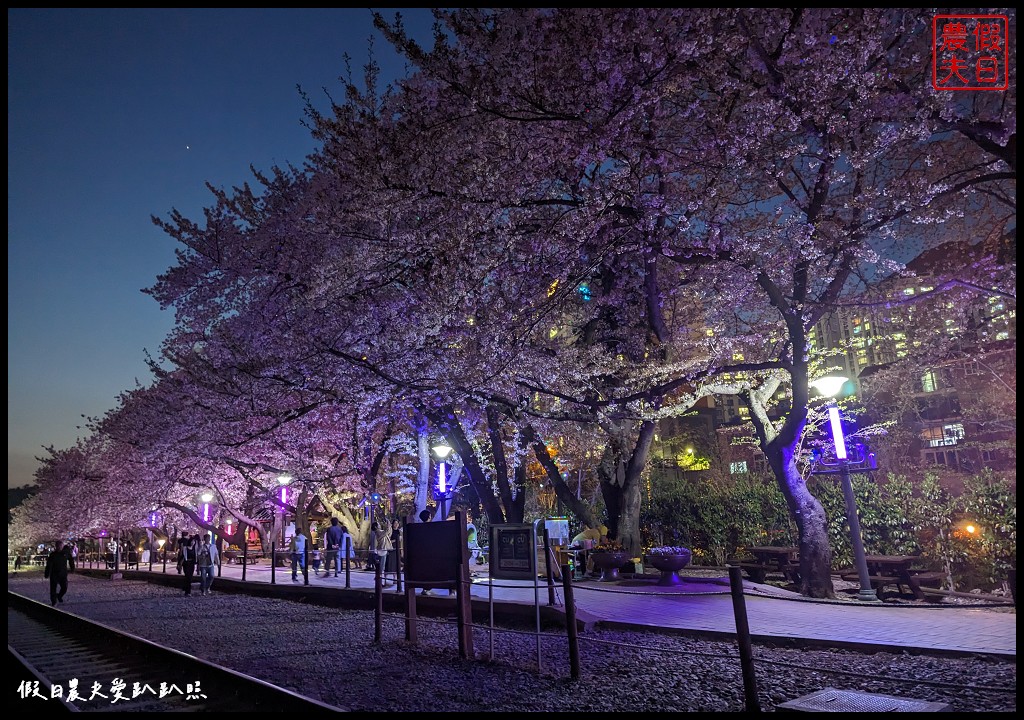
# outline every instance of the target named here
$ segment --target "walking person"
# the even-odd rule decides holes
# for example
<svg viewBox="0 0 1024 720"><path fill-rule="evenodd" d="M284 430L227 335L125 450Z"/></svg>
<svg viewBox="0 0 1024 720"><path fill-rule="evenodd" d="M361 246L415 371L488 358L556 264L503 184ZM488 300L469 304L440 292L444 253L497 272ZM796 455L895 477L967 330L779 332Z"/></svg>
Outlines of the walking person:
<svg viewBox="0 0 1024 720"><path fill-rule="evenodd" d="M342 525L342 533L343 533L341 545L339 552L339 558L345 558L347 563L348 561L355 562L357 555L355 549L355 544L353 539L346 526Z"/></svg>
<svg viewBox="0 0 1024 720"><path fill-rule="evenodd" d="M367 569L375 572L381 560L378 550L380 550L382 534L378 523L375 520L371 525L371 529L369 535L367 549Z"/></svg>
<svg viewBox="0 0 1024 720"><path fill-rule="evenodd" d="M179 570L184 576L184 594L189 597L192 593L192 585L196 567L197 556L196 553L197 549L195 540L187 533L183 533L180 544L177 565Z"/></svg>
<svg viewBox="0 0 1024 720"><path fill-rule="evenodd" d="M210 595L213 578L213 571L215 567L220 567L221 562L218 551L211 532L207 532L205 536L196 551L197 565L200 577L201 595Z"/></svg>
<svg viewBox="0 0 1024 720"><path fill-rule="evenodd" d="M73 572L75 568L74 559L69 548L65 547L63 541L58 540L54 551L50 553L47 559L44 571L44 578L49 580L51 605L55 605L59 602L63 603L68 587L68 574L69 570Z"/></svg>
<svg viewBox="0 0 1024 720"><path fill-rule="evenodd" d="M345 533L343 529L340 525L337 517L331 517L331 525L325 533L325 576L329 576L332 556L335 562L335 577L338 577L341 566L341 560L344 552L343 543Z"/></svg>
<svg viewBox="0 0 1024 720"><path fill-rule="evenodd" d="M403 529L401 520L397 517L392 520L390 534L390 542L391 546L386 557L384 573L393 573L395 577L395 582L397 585L398 579L399 565L400 561L399 550L401 546L401 542Z"/></svg>
<svg viewBox="0 0 1024 720"><path fill-rule="evenodd" d="M291 540L292 581L298 581L297 570L299 568L305 569L305 555L307 544L307 539L301 529L297 529Z"/></svg>

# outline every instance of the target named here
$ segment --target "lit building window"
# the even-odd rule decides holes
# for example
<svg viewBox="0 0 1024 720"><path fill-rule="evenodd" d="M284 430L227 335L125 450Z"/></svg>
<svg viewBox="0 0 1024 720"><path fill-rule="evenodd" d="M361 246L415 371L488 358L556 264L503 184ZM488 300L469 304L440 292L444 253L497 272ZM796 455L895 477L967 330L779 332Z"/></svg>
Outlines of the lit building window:
<svg viewBox="0 0 1024 720"><path fill-rule="evenodd" d="M926 442L929 447L956 446L965 437L963 425L960 423L952 423L939 426L925 428L921 435L922 440Z"/></svg>
<svg viewBox="0 0 1024 720"><path fill-rule="evenodd" d="M927 370L921 377L922 391L927 393L934 392L937 388L937 380L935 372L931 370Z"/></svg>
<svg viewBox="0 0 1024 720"><path fill-rule="evenodd" d="M747 463L746 461L740 461L736 462L730 462L730 474L748 473Z"/></svg>

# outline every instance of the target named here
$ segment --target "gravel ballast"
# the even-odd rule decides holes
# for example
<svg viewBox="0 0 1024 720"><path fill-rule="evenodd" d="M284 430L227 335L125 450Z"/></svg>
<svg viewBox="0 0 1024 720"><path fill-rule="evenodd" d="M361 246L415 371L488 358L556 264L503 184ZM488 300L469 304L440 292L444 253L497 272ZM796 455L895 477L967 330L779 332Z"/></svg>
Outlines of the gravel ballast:
<svg viewBox="0 0 1024 720"><path fill-rule="evenodd" d="M571 682L566 637L560 628L545 629L542 641L542 670L538 673L536 636L522 628L494 634L494 660L488 660L490 644L488 629L474 629L475 660L458 658L455 620L421 619L418 646L405 642L402 616L385 615L382 644L375 646L373 612L322 607L294 601L215 592L211 595L186 597L176 589L134 580L115 581L73 575L63 609L351 711L744 711L743 684L736 644L651 632L596 631L580 634L582 678ZM759 700L763 711L827 687L949 703L954 711L1014 712L1016 708L1016 661L986 657L957 658L893 653L866 654L843 650L754 647ZM9 576L9 589L46 603L49 585L38 572Z"/></svg>

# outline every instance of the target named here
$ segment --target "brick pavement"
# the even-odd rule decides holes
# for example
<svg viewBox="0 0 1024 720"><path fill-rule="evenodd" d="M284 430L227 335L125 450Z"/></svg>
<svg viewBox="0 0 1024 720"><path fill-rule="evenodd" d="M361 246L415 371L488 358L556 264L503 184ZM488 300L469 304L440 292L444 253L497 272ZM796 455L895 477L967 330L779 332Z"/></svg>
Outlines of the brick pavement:
<svg viewBox="0 0 1024 720"><path fill-rule="evenodd" d="M986 654L1016 658L1016 609L993 610L970 606L861 605L857 603L812 601L777 589L745 582L745 602L751 634L758 640L875 650L896 650L958 654ZM654 581L627 581L606 584L591 580L576 581L573 588L577 610L590 622L605 628L659 629L716 638L735 635L735 621L727 579L685 578L682 585L671 588L658 587ZM490 589L499 615L506 603L517 606L518 615L534 602L534 584L522 581L496 580ZM290 579L290 568L277 568L275 593L287 597L303 586L302 576L297 584ZM474 567L473 599L487 601L488 595L486 567ZM247 567L246 582L269 585L272 573L267 563ZM350 573L351 589L372 593L374 578L370 572L354 570ZM345 588L345 576L316 577L310 572L309 585L319 588ZM242 569L239 565L223 565L223 580L241 581ZM541 580L537 594L542 605L548 605L548 586ZM556 606L561 607L564 601L560 583L555 586ZM435 593L432 603L449 602L443 590ZM133 577L146 576L148 568L125 574ZM154 565L153 573L162 574L162 566ZM240 582L233 590L245 591ZM271 590L262 586L261 595ZM394 593L393 585L385 592Z"/></svg>

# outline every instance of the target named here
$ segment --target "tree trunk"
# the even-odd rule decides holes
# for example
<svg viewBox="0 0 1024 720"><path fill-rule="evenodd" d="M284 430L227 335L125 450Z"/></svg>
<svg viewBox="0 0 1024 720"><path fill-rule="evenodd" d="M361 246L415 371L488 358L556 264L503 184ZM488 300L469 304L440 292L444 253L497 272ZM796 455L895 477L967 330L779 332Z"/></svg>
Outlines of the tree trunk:
<svg viewBox="0 0 1024 720"><path fill-rule="evenodd" d="M622 544L624 549L633 556L639 556L642 552L642 540L640 536L640 480L648 459L655 428L655 424L649 420L640 425L635 442L630 450L631 432L615 430L609 432L609 441L598 470L608 518L608 536Z"/></svg>
<svg viewBox="0 0 1024 720"><path fill-rule="evenodd" d="M430 419L444 435L447 440L463 461L463 467L480 500L488 519L488 523L493 525L506 523L505 515L498 499L495 495L489 480L486 476L473 448L469 441L461 424L454 411L449 407L439 411L428 413Z"/></svg>
<svg viewBox="0 0 1024 720"><path fill-rule="evenodd" d="M430 457L429 439L426 427L417 429L417 446L418 468L414 499L413 522L418 522L420 512L427 508L430 495L430 468L431 464Z"/></svg>
<svg viewBox="0 0 1024 720"><path fill-rule="evenodd" d="M833 598L834 592L831 577L831 551L827 531L827 519L821 504L810 492L796 465L795 443L787 444L773 442L763 449L778 484L787 502L790 513L798 527L800 564L800 594L814 598Z"/></svg>
<svg viewBox="0 0 1024 720"><path fill-rule="evenodd" d="M538 438L533 428L528 427L524 432L525 436L531 438L532 446L537 459L545 470L548 478L554 489L557 497L569 511L588 528L598 527L599 522L591 506L578 498L561 477L556 462L552 459L545 443Z"/></svg>

